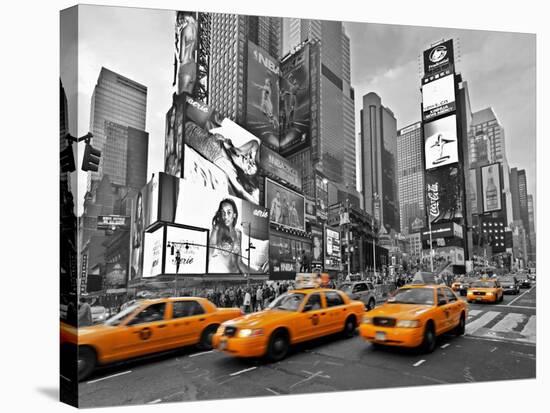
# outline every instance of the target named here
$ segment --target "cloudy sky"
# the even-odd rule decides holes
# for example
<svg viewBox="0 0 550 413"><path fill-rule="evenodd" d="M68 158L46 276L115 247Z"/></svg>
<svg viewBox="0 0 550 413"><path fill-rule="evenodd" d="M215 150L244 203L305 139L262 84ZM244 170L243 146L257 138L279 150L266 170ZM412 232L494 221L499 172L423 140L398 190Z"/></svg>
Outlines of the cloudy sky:
<svg viewBox="0 0 550 413"><path fill-rule="evenodd" d="M535 196L535 102L535 36L526 34L357 23L345 23L346 30L351 40L352 72L352 84L355 89L357 121L363 95L372 91L380 94L383 104L394 112L399 129L419 120L420 102L421 51L437 40L452 38L456 39L459 51L457 69L468 83L472 110L476 111L491 106L506 132L506 150L510 166L526 169L529 192ZM79 6L78 80L71 73L67 60L61 57L61 77L68 96L70 111L69 121L71 134L80 136L88 132L91 96L102 66L148 86L146 129L150 134L148 175L163 169L164 117L171 104L174 14L170 11L130 8ZM61 49L76 50L76 40L67 31L61 30ZM81 172L79 176L80 187L85 188L85 174ZM75 114L78 101L78 118Z"/></svg>

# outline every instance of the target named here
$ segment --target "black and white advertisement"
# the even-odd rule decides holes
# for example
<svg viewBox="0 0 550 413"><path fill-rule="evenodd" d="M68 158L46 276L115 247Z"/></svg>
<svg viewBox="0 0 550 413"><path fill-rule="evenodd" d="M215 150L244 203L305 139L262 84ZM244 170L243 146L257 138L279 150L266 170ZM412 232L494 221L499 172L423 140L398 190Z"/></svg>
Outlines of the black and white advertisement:
<svg viewBox="0 0 550 413"><path fill-rule="evenodd" d="M426 204L430 221L434 223L462 218L463 214L462 189L461 179L459 175L459 169L455 166L449 166L426 172Z"/></svg>
<svg viewBox="0 0 550 413"><path fill-rule="evenodd" d="M451 38L424 51L423 55L424 67L424 74L429 75L447 68L451 68L454 63L454 56L453 41Z"/></svg>
<svg viewBox="0 0 550 413"><path fill-rule="evenodd" d="M162 273L162 264L163 244L164 230L162 226L153 232L146 232L144 238L143 277L143 278L154 277Z"/></svg>
<svg viewBox="0 0 550 413"><path fill-rule="evenodd" d="M207 270L208 232L205 230L201 231L173 226L166 226L166 233L165 264L164 274L205 274Z"/></svg>
<svg viewBox="0 0 550 413"><path fill-rule="evenodd" d="M446 117L424 124L425 148L425 165L427 170L447 165L453 164L458 162L458 147L457 134L456 115L451 115Z"/></svg>
<svg viewBox="0 0 550 413"><path fill-rule="evenodd" d="M436 79L428 83L424 83L422 87L422 94L423 120L428 121L432 119L456 110L455 88L454 79L454 74L451 73L441 77L436 75Z"/></svg>
<svg viewBox="0 0 550 413"><path fill-rule="evenodd" d="M279 65L278 60L271 56L264 50L250 41L248 43L248 71L247 94L246 129L261 139L263 143L276 150L279 150Z"/></svg>
<svg viewBox="0 0 550 413"><path fill-rule="evenodd" d="M324 240L322 228L314 227L312 226L311 230L312 238L312 265L322 265L324 260L324 255L323 240Z"/></svg>
<svg viewBox="0 0 550 413"><path fill-rule="evenodd" d="M501 210L502 206L502 194L500 176L500 167L498 163L495 163L481 168L482 186L483 212L487 213Z"/></svg>
<svg viewBox="0 0 550 413"><path fill-rule="evenodd" d="M326 248L325 261L325 268L339 270L341 264L340 233L329 228L326 228L325 233L326 234L325 241Z"/></svg>
<svg viewBox="0 0 550 413"><path fill-rule="evenodd" d="M305 231L305 200L304 196L286 188L266 178L265 191L266 196L265 200L265 204L270 210L271 222L293 229Z"/></svg>

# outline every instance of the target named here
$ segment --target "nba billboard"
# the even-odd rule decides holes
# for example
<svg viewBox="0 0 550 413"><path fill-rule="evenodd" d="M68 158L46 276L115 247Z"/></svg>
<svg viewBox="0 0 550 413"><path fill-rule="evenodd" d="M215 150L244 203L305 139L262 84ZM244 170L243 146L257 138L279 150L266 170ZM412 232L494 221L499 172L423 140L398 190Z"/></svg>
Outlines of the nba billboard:
<svg viewBox="0 0 550 413"><path fill-rule="evenodd" d="M279 66L278 61L261 48L250 41L248 43L248 68L247 101L246 119L245 128L253 134L261 139L263 143L275 150L279 151Z"/></svg>

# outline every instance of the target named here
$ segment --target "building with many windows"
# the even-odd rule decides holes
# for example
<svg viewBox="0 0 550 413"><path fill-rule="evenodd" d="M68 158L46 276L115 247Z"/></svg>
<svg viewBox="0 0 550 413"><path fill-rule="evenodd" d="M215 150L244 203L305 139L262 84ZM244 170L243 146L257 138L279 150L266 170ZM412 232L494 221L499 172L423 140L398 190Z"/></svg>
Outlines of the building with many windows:
<svg viewBox="0 0 550 413"><path fill-rule="evenodd" d="M413 227L416 221L421 219L423 228L425 219L425 202L424 195L425 191L424 168L422 155L424 146L422 129L419 121L398 131L397 138L397 169L400 217L400 230L402 234L408 234L414 232Z"/></svg>

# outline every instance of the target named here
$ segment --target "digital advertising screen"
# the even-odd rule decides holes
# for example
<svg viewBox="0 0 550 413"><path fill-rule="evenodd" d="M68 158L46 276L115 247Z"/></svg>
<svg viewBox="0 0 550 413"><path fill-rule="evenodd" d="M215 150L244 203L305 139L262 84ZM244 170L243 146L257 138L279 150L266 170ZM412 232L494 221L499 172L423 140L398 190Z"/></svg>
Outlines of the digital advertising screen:
<svg viewBox="0 0 550 413"><path fill-rule="evenodd" d="M461 191L462 186L459 171L456 166L448 166L426 172L426 205L429 218L432 223L444 222L444 221L457 219L463 217L463 205Z"/></svg>
<svg viewBox="0 0 550 413"><path fill-rule="evenodd" d="M498 163L488 165L481 168L482 186L482 191L483 207L484 213L487 213L501 210L502 206L502 194L500 178L500 167Z"/></svg>
<svg viewBox="0 0 550 413"><path fill-rule="evenodd" d="M458 147L457 134L456 115L452 115L424 124L425 148L425 162L426 170L428 170L442 166L453 164L458 162Z"/></svg>
<svg viewBox="0 0 550 413"><path fill-rule="evenodd" d="M469 169L469 186L470 204L471 214L479 214L478 204L479 196L478 198L477 175L477 169Z"/></svg>
<svg viewBox="0 0 550 413"><path fill-rule="evenodd" d="M143 274L144 278L154 277L162 273L162 262L163 244L164 228L162 227L150 233L146 232L144 238Z"/></svg>
<svg viewBox="0 0 550 413"><path fill-rule="evenodd" d="M271 222L290 228L305 231L305 197L266 178L265 191L265 203L270 209Z"/></svg>
<svg viewBox="0 0 550 413"><path fill-rule="evenodd" d="M287 159L279 155L279 154L263 145L262 144L261 149L260 166L267 172L278 177L279 178L298 188L302 189L302 179L300 171L293 166Z"/></svg>
<svg viewBox="0 0 550 413"><path fill-rule="evenodd" d="M260 138L263 143L276 150L279 150L279 65L278 60L269 55L266 51L249 41L248 46L247 107L245 128L256 136Z"/></svg>
<svg viewBox="0 0 550 413"><path fill-rule="evenodd" d="M168 174L180 177L181 173L183 138L183 109L182 105L173 105L167 113L165 123L165 163L164 172Z"/></svg>
<svg viewBox="0 0 550 413"><path fill-rule="evenodd" d="M167 226L166 234L165 268L164 273L169 274L205 274L207 270L208 232L172 226Z"/></svg>
<svg viewBox="0 0 550 413"><path fill-rule="evenodd" d="M341 258L340 243L340 233L336 231L326 228L326 243L325 268L330 269L340 269Z"/></svg>
<svg viewBox="0 0 550 413"><path fill-rule="evenodd" d="M422 96L423 120L427 121L444 114L456 111L455 93L454 74L451 74L438 78L422 86Z"/></svg>
<svg viewBox="0 0 550 413"><path fill-rule="evenodd" d="M324 250L323 243L323 232L321 228L313 227L313 225L311 229L312 239L312 264L322 265L324 260L324 256L323 254Z"/></svg>
<svg viewBox="0 0 550 413"><path fill-rule="evenodd" d="M280 109L279 113L280 125L280 141L279 152L283 155L297 151L309 145L310 135L310 124L311 120L310 99L309 56L309 45L305 45L304 47L289 57L281 63L280 98Z"/></svg>
<svg viewBox="0 0 550 413"><path fill-rule="evenodd" d="M450 39L432 47L424 51L423 55L424 67L424 71L426 75L432 74L454 65L454 59L453 40Z"/></svg>

